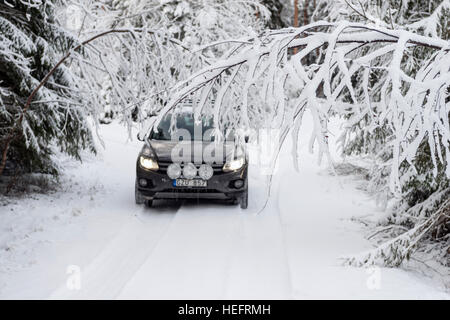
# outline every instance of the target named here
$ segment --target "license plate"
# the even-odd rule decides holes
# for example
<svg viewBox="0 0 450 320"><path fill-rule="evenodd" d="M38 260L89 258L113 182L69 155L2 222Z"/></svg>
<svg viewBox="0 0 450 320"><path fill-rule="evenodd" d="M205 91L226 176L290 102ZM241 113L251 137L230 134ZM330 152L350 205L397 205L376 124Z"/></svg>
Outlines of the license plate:
<svg viewBox="0 0 450 320"><path fill-rule="evenodd" d="M173 181L173 185L177 187L207 187L207 182L206 180L198 179L176 179Z"/></svg>

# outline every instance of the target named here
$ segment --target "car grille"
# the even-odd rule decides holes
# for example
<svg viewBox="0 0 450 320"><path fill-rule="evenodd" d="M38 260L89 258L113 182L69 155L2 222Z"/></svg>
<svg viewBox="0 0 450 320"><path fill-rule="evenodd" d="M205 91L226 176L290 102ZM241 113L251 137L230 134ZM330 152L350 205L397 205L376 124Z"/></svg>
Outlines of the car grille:
<svg viewBox="0 0 450 320"><path fill-rule="evenodd" d="M173 163L171 162L158 162L159 168L159 172L164 173L166 173L169 165ZM219 164L215 163L211 165L214 171L214 175L217 175L223 173L222 167L223 169L223 164ZM197 168L197 170L200 166L200 164L195 164L195 165ZM182 169L183 168L185 164L181 164Z"/></svg>

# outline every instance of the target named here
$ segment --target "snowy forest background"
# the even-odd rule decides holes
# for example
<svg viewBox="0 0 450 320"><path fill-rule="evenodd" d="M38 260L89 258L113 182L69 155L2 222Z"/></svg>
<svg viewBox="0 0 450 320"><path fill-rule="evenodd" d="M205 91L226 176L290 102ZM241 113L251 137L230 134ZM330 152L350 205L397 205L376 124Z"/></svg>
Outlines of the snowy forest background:
<svg viewBox="0 0 450 320"><path fill-rule="evenodd" d="M362 174L367 179L366 190L376 196L386 213L373 228L372 240L378 243L378 248L364 255L347 258L346 263L359 266L369 265L398 266L413 257L422 261L432 260L450 268L450 123L450 51L450 0L335 0L250 0L246 1L222 0L77 0L0 0L0 171L2 191L6 196L23 191L23 181L37 176L56 177L63 169L58 164L58 155L62 152L81 160L81 152L87 149L94 153L98 147L94 142L99 124L120 121L129 128L136 123L145 130L149 115L162 116L190 94L197 96L196 113L211 116L219 129L226 126L245 130L267 128L280 129L280 147L288 134L297 140L304 113L310 113L314 120L314 131L310 139L310 148L317 148L336 174ZM327 124L333 116L343 120L339 140L343 159L330 159ZM294 149L293 162L302 165Z"/></svg>

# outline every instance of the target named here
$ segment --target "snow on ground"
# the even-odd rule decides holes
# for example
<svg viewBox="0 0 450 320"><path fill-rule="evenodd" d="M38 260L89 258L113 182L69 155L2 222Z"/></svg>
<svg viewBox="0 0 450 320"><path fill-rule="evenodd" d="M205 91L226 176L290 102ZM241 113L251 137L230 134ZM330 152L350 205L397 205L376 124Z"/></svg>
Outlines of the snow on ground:
<svg viewBox="0 0 450 320"><path fill-rule="evenodd" d="M157 202L153 209L134 205L135 160L140 147L139 142L127 142L126 130L114 122L101 128L106 148L98 158L87 157L82 165L70 160L63 160L66 169L61 190L47 195L31 195L26 199L15 199L10 204L0 207L0 299L25 298L75 298L198 299L232 298L297 299L327 298L348 299L382 298L449 299L449 294L424 277L401 269L364 269L341 266L339 257L369 249L372 245L363 238L363 226L354 221L359 218L372 219L381 213L367 195L357 190L355 177L331 177L325 165L319 166L315 156L307 152L310 128L307 120L302 132L300 172L294 172L289 143L283 148L272 188L272 196L265 209L261 211L266 193L265 178L255 164L250 167L250 200L248 210L218 202ZM79 281L79 290L71 286Z"/></svg>

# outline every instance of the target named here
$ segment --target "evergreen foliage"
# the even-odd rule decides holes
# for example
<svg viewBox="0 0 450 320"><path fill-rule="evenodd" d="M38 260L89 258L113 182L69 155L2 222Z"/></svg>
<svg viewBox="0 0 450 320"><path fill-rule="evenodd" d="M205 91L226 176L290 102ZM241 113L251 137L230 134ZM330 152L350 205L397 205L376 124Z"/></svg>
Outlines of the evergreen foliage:
<svg viewBox="0 0 450 320"><path fill-rule="evenodd" d="M23 109L26 99L61 57L65 53L76 43L76 39L61 28L55 18L55 7L58 1L38 1L0 0L0 152L4 147L5 139L10 135ZM21 126L14 132L15 136L8 153L8 168L17 174L28 172L37 172L57 174L58 168L52 156L56 148L80 160L80 151L87 148L95 150L84 107L80 98L76 93L77 81L72 72L65 66L61 66L53 75L47 85L39 91L24 118Z"/></svg>

